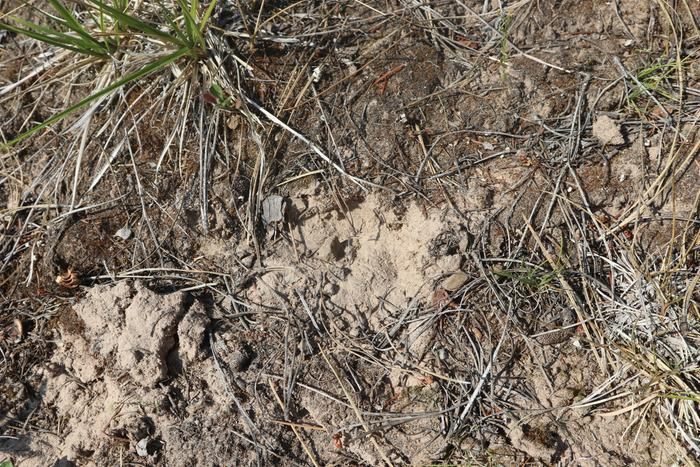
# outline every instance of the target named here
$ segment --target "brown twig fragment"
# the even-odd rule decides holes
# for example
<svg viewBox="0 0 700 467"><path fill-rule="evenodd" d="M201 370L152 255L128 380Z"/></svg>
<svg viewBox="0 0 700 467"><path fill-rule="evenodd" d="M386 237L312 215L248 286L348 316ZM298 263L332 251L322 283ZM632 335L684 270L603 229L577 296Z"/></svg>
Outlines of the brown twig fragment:
<svg viewBox="0 0 700 467"><path fill-rule="evenodd" d="M397 66L386 72L380 76L373 82L373 86L378 86L380 89L380 94L384 94L388 83L388 81L391 77L395 75L401 71L406 67L405 63Z"/></svg>

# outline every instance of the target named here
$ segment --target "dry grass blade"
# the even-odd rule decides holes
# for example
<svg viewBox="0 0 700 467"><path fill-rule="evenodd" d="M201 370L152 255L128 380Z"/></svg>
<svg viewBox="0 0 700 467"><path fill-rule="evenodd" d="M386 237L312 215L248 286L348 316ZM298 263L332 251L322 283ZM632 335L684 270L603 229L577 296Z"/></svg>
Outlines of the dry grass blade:
<svg viewBox="0 0 700 467"><path fill-rule="evenodd" d="M0 21L0 140L8 146L0 155L0 449L12 464L52 465L57 459L102 465L160 463L424 465L559 465L588 460L597 464L692 465L700 454L700 226L699 159L700 83L698 22L691 1L611 2L367 1L51 0L47 2L6 2Z"/></svg>
<svg viewBox="0 0 700 467"><path fill-rule="evenodd" d="M306 425L291 424L288 422L284 422L284 424L288 425L293 431L303 448L309 459L314 466L318 467L319 465L315 457L304 440L299 430L299 428ZM274 397L280 408L284 411L285 407L284 404L277 393L277 389L273 381L269 380L270 389Z"/></svg>
<svg viewBox="0 0 700 467"><path fill-rule="evenodd" d="M351 406L359 423L360 423L364 430L368 435L371 443L379 454L386 465L390 466L394 465L387 456L383 449L374 438L369 426L362 415L362 414L352 396L348 391L336 368L327 355L323 348L320 348L321 355L332 372L348 402Z"/></svg>

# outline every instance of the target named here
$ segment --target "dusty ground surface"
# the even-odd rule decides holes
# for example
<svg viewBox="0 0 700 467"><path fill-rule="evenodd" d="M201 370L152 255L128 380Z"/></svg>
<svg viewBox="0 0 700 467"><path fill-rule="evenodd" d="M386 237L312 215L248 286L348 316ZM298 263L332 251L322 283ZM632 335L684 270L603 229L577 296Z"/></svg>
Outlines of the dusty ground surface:
<svg viewBox="0 0 700 467"><path fill-rule="evenodd" d="M0 459L16 465L585 465L695 465L700 452L698 357L700 146L697 124L700 106L699 7L692 1L468 1L462 2L243 2L243 13L227 3L215 14L216 53L237 55L250 69L225 60L221 69L244 77L240 91L314 143L334 165L238 96L235 107L214 107L203 90L173 95L192 111L184 116L158 100L159 89L174 80L171 72L141 83L94 115L86 133L70 131L70 119L4 153L0 170L2 229L0 294ZM0 34L0 134L6 141L84 94L94 69L72 76L72 87L52 67L38 74L50 83L39 87L33 78L9 88L45 60L46 49L10 33ZM255 21L265 23L257 40L244 35ZM18 2L0 2L6 12Z"/></svg>

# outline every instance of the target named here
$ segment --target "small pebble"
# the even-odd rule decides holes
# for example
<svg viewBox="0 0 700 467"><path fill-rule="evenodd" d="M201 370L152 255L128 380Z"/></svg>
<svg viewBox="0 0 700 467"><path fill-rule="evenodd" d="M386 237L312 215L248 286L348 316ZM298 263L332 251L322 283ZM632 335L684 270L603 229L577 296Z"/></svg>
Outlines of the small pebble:
<svg viewBox="0 0 700 467"><path fill-rule="evenodd" d="M120 228L114 235L114 236L122 239L123 240L127 240L131 237L132 233L132 230L128 227L127 226Z"/></svg>
<svg viewBox="0 0 700 467"><path fill-rule="evenodd" d="M147 446L148 448L149 438L147 437L140 440L139 440L136 446L136 452L139 456L143 457L147 457L148 455L148 451Z"/></svg>
<svg viewBox="0 0 700 467"><path fill-rule="evenodd" d="M468 278L467 274L461 271L452 274L443 281L442 286L444 289L450 292L453 292L458 290L467 282Z"/></svg>

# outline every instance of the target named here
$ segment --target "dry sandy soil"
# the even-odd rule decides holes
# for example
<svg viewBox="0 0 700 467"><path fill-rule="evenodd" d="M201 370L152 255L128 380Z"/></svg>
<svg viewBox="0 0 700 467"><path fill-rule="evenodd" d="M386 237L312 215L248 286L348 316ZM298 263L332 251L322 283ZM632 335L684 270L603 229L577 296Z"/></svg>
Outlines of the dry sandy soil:
<svg viewBox="0 0 700 467"><path fill-rule="evenodd" d="M227 59L220 67L243 80L235 107L215 107L201 90L159 100L160 87L173 82L174 70L137 85L95 111L85 133L72 130L76 115L2 153L0 172L0 466L141 465L697 465L700 454L700 326L700 165L697 121L700 116L700 8L696 1L420 1L416 2L239 2L220 2L210 39L221 57L236 53L251 69ZM11 33L0 33L0 136L7 141L89 91L93 67L66 77L50 66L15 87L52 50ZM243 32L262 18L265 26L252 42ZM271 111L303 139L268 118L253 103ZM22 3L0 1L3 12Z"/></svg>

